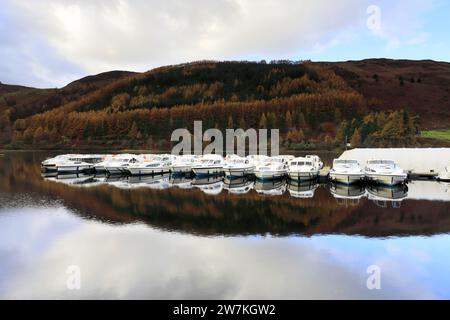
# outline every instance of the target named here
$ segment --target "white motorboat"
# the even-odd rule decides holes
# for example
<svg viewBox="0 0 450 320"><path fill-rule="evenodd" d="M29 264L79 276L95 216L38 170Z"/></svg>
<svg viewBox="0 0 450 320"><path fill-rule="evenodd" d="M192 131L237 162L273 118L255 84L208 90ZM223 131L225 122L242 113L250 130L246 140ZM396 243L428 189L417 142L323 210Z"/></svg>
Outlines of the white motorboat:
<svg viewBox="0 0 450 320"><path fill-rule="evenodd" d="M63 155L59 155L55 157L47 159L41 162L41 167L44 172L54 172L58 171L58 165L67 165L68 161L77 162L82 162L87 163L92 165L97 163L103 160L104 155L92 155L70 154L65 154Z"/></svg>
<svg viewBox="0 0 450 320"><path fill-rule="evenodd" d="M310 159L318 169L319 170L321 170L322 169L324 165L322 161L319 156L315 155L306 155L305 158Z"/></svg>
<svg viewBox="0 0 450 320"><path fill-rule="evenodd" d="M70 155L58 155L58 156L51 158L45 160L41 162L41 167L44 172L56 172L57 170L57 164L67 160L69 159Z"/></svg>
<svg viewBox="0 0 450 320"><path fill-rule="evenodd" d="M154 155L148 158L144 158L139 161L130 164L127 168L128 173L132 175L150 175L161 174L170 172L171 164L172 166L172 160L176 157L168 154L164 154L162 155Z"/></svg>
<svg viewBox="0 0 450 320"><path fill-rule="evenodd" d="M206 154L208 155L204 155L192 168L193 173L198 176L205 175L217 175L222 174L223 170L224 160L222 156L221 155L213 154Z"/></svg>
<svg viewBox="0 0 450 320"><path fill-rule="evenodd" d="M230 155L225 158L225 162L223 168L224 173L226 177L243 177L254 173L255 165L251 164L249 159L235 155Z"/></svg>
<svg viewBox="0 0 450 320"><path fill-rule="evenodd" d="M318 164L313 161L313 159L304 157L304 158L301 157L293 159L291 162L290 160L289 166L287 172L290 179L297 180L313 180L317 179L319 173L319 169Z"/></svg>
<svg viewBox="0 0 450 320"><path fill-rule="evenodd" d="M173 158L172 164L170 168L172 173L174 174L178 174L189 173L192 171L192 167L201 159L201 156L195 155L180 155L182 156L177 156L174 160Z"/></svg>
<svg viewBox="0 0 450 320"><path fill-rule="evenodd" d="M398 164L391 160L374 159L372 160L368 160L364 171L366 179L370 182L387 185L391 186L404 183L407 178L407 174L402 170Z"/></svg>
<svg viewBox="0 0 450 320"><path fill-rule="evenodd" d="M58 174L65 174L82 172L93 168L93 164L78 160L74 160L68 159L56 163L56 166Z"/></svg>
<svg viewBox="0 0 450 320"><path fill-rule="evenodd" d="M111 175L118 174L128 174L128 168L131 164L136 163L143 160L141 156L139 156L131 154L118 154L113 157L112 156L110 160L104 162L103 165L107 173Z"/></svg>
<svg viewBox="0 0 450 320"><path fill-rule="evenodd" d="M450 182L450 166L449 166L444 169L445 170L439 173L438 178L439 181Z"/></svg>
<svg viewBox="0 0 450 320"><path fill-rule="evenodd" d="M362 182L364 179L365 175L357 160L347 160L335 159L333 162L333 167L329 173L329 177L332 182L334 182L346 184L350 184Z"/></svg>
<svg viewBox="0 0 450 320"><path fill-rule="evenodd" d="M99 174L100 173L105 173L106 171L105 165L108 164L109 161L113 160L116 156L114 155L105 155L102 160L102 161L99 162L94 164L95 173Z"/></svg>
<svg viewBox="0 0 450 320"><path fill-rule="evenodd" d="M255 167L260 164L268 162L268 161L270 158L269 156L263 155L249 155L245 158L249 160L250 164L254 165Z"/></svg>
<svg viewBox="0 0 450 320"><path fill-rule="evenodd" d="M270 157L266 162L262 162L255 167L255 174L256 178L264 180L269 179L279 179L285 177L287 173L288 166L286 160L281 157Z"/></svg>

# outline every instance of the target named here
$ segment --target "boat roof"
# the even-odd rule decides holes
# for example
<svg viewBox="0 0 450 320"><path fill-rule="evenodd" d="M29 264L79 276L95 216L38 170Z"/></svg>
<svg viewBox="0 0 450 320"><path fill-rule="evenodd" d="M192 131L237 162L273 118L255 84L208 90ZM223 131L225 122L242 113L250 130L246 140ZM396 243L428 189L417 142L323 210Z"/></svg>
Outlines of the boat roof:
<svg viewBox="0 0 450 320"><path fill-rule="evenodd" d="M223 160L223 157L221 155L215 154L205 154L204 156L203 154L203 159L206 160Z"/></svg>

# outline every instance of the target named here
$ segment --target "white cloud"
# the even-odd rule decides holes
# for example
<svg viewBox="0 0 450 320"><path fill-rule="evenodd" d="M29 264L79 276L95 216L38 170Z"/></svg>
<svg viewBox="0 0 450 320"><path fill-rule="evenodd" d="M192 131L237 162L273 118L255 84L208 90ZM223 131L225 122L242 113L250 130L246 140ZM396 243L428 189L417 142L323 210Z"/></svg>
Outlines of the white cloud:
<svg viewBox="0 0 450 320"><path fill-rule="evenodd" d="M254 55L274 57L289 55L290 52L321 45L330 42L330 33L352 24L364 15L364 4L356 0L343 1L338 3L332 0L316 1L223 0L215 1L198 0L190 1L173 0L163 1L128 1L122 0L80 1L63 1L49 0L32 2L18 0L9 4L21 12L21 23L28 26L29 30L43 36L47 41L62 57L92 73L113 69L124 69L145 70L152 66L202 59L232 59L236 57Z"/></svg>
<svg viewBox="0 0 450 320"><path fill-rule="evenodd" d="M63 208L29 210L21 208L10 211L11 215L3 215L0 219L0 230L6 241L0 242L0 269L0 298L13 299L100 299L258 299L319 299L434 298L433 290L439 289L428 283L420 282L421 268L426 261L417 259L399 249L395 251L383 250L371 258L367 251L357 252L369 248L374 249L373 239L353 239L355 246L346 237L345 248L326 242L322 236L311 238L299 238L201 237L157 230L141 224L117 226L82 220ZM379 262L382 267L382 290L366 290L366 268L369 261ZM81 290L67 290L67 266L78 265L81 271ZM409 277L404 277L406 269Z"/></svg>
<svg viewBox="0 0 450 320"><path fill-rule="evenodd" d="M159 66L203 59L276 59L280 58L307 59L324 52L330 52L329 58L335 48L348 48L345 56L356 58L351 53L355 48L364 54L363 49L354 46L366 32L367 9L374 1L382 9L382 27L374 34L385 41L386 47L397 48L404 44L415 45L426 42L427 38L423 30L422 13L433 5L424 0L375 1L369 0L318 1L312 0L189 0L146 1L142 0L43 0L37 1L15 0L3 0L5 4L0 10L0 21L4 9L9 21L0 25L0 40L9 34L22 39L15 41L7 57L15 61L12 67L0 61L0 72L12 75L8 78L23 80L24 76L17 76L18 64L30 65L34 82L63 85L83 73L90 74L116 69L143 71ZM5 61L4 55L0 51L0 58Z"/></svg>

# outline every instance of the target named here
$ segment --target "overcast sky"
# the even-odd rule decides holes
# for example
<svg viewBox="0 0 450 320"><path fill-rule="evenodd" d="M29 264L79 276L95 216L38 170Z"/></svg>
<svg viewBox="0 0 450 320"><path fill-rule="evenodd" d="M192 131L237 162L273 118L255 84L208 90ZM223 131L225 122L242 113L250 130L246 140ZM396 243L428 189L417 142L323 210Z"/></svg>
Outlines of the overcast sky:
<svg viewBox="0 0 450 320"><path fill-rule="evenodd" d="M0 0L0 81L4 83L20 84L38 87L61 87L74 80L87 75L113 70L145 71L158 66L205 59L232 60L310 59L316 61L334 61L380 57L450 61L450 45L448 40L450 1L442 0L204 0L43 0L36 1L16 0Z"/></svg>

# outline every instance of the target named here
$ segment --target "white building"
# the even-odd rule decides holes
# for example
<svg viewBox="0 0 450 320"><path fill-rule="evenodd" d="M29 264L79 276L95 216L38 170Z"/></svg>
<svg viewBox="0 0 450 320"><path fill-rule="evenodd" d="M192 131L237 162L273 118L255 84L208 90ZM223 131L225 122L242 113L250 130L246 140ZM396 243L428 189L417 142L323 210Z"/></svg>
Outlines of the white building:
<svg viewBox="0 0 450 320"><path fill-rule="evenodd" d="M381 159L392 160L398 163L402 169L409 173L422 174L438 173L444 170L446 166L450 166L450 148L371 148L363 149L358 148L345 151L338 159L350 160L351 159L358 160L361 166L364 166L369 159Z"/></svg>

